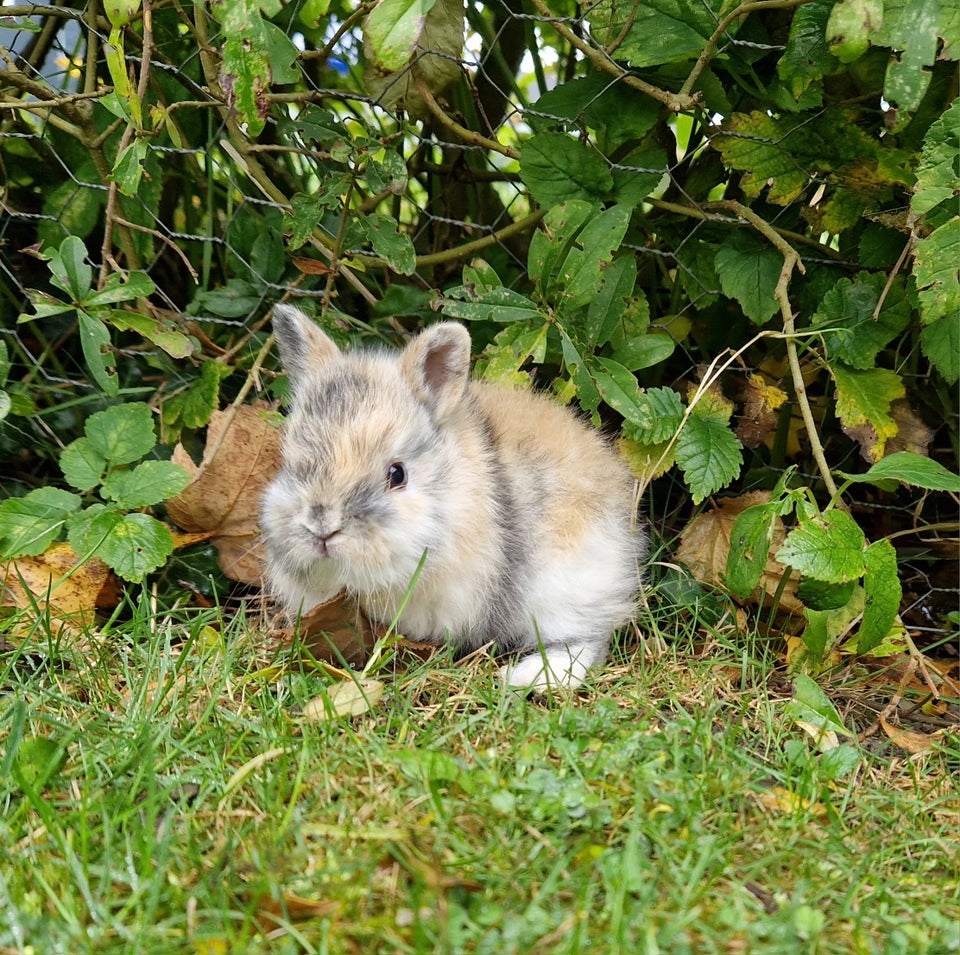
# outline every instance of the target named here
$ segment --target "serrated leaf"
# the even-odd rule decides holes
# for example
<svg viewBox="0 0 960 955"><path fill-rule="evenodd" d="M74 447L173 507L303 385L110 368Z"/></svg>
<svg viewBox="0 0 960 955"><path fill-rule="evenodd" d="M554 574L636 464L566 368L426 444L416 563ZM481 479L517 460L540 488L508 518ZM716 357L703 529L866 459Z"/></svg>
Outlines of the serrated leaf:
<svg viewBox="0 0 960 955"><path fill-rule="evenodd" d="M812 320L812 329L822 329L823 340L830 358L838 358L852 367L862 369L874 367L878 354L907 327L911 318L911 309L902 283L895 283L887 289L887 275L862 272L853 279L840 279L824 296ZM875 319L874 313L880 298L885 293L883 305Z"/></svg>
<svg viewBox="0 0 960 955"><path fill-rule="evenodd" d="M407 276L415 271L416 255L412 241L406 233L401 231L397 220L380 214L371 214L357 218L356 223L372 246L376 254L383 258L394 271Z"/></svg>
<svg viewBox="0 0 960 955"><path fill-rule="evenodd" d="M111 343L110 332L103 322L85 312L79 311L79 327L82 351L91 375L107 396L113 397L119 392L119 381L115 372L108 369L105 353L109 348Z"/></svg>
<svg viewBox="0 0 960 955"><path fill-rule="evenodd" d="M115 502L123 509L131 510L151 506L179 494L190 481L190 477L182 467L167 461L146 461L129 470L118 470L109 474L103 483L102 493L104 497Z"/></svg>
<svg viewBox="0 0 960 955"><path fill-rule="evenodd" d="M71 486L81 491L87 491L100 484L107 466L106 458L91 443L87 437L81 437L68 444L61 453L59 463L65 478Z"/></svg>
<svg viewBox="0 0 960 955"><path fill-rule="evenodd" d="M783 257L767 243L745 236L732 238L718 248L715 259L716 271L724 294L738 302L746 316L756 325L762 325L778 311L778 304L773 295L783 266Z"/></svg>
<svg viewBox="0 0 960 955"><path fill-rule="evenodd" d="M921 328L920 338L921 350L948 384L955 385L960 377L960 314L947 315Z"/></svg>
<svg viewBox="0 0 960 955"><path fill-rule="evenodd" d="M957 130L960 126L960 99L958 99L932 124L925 137L919 164L916 171L917 177L911 200L911 211L917 215L928 215L941 205L951 216L956 210L957 183L960 178L960 153L957 148Z"/></svg>
<svg viewBox="0 0 960 955"><path fill-rule="evenodd" d="M866 568L864 579L865 605L857 645L858 652L864 654L880 645L890 632L896 620L902 595L902 590L898 575L896 551L890 541L883 539L869 545L864 552Z"/></svg>
<svg viewBox="0 0 960 955"><path fill-rule="evenodd" d="M39 488L20 498L9 498L0 503L0 551L4 559L22 556L36 556L43 553L59 535L69 515L80 506L81 500L78 495L56 488L44 487Z"/></svg>
<svg viewBox="0 0 960 955"><path fill-rule="evenodd" d="M837 398L836 411L845 429L852 429L865 424L873 428L877 437L876 443L869 451L876 461L882 456L886 441L897 434L898 427L890 412L892 402L904 396L905 390L902 380L892 371L878 368L862 370L847 368L838 362L829 366L836 386Z"/></svg>
<svg viewBox="0 0 960 955"><path fill-rule="evenodd" d="M940 319L960 323L960 277L957 265L960 260L960 216L955 216L917 244L913 273L919 292L922 320L925 325Z"/></svg>
<svg viewBox="0 0 960 955"><path fill-rule="evenodd" d="M644 444L659 444L673 437L679 428L683 419L684 408L680 395L671 388L659 387L646 390L638 399L638 412L632 424L627 430L628 436Z"/></svg>
<svg viewBox="0 0 960 955"><path fill-rule="evenodd" d="M692 414L683 426L678 436L676 446L676 460L690 489L695 505L738 477L743 460L741 443L725 422L717 417Z"/></svg>
<svg viewBox="0 0 960 955"><path fill-rule="evenodd" d="M580 142L564 134L551 132L537 135L527 140L521 148L520 167L521 178L538 204L547 208L572 199L595 200L603 198L613 187L613 179L607 163L600 155Z"/></svg>
<svg viewBox="0 0 960 955"><path fill-rule="evenodd" d="M199 377L183 391L173 396L163 403L161 413L164 428L170 428L178 435L181 428L197 429L206 426L218 405L219 392L222 379L231 373L230 367L213 360L207 360L202 364Z"/></svg>
<svg viewBox="0 0 960 955"><path fill-rule="evenodd" d="M854 580L838 584L831 584L811 578L804 578L797 587L797 597L805 606L814 611L822 611L837 610L846 606L850 601L855 589L858 585Z"/></svg>
<svg viewBox="0 0 960 955"><path fill-rule="evenodd" d="M840 583L860 578L865 573L864 549L866 542L863 532L850 515L845 512L833 509L808 520L803 520L798 527L790 532L776 555L778 561L794 568L805 576L829 583Z"/></svg>
<svg viewBox="0 0 960 955"><path fill-rule="evenodd" d="M484 379L494 381L505 381L514 380L520 369L531 356L536 363L543 360L549 326L545 324L517 323L504 328L496 335L493 342L484 349L486 364L483 375Z"/></svg>
<svg viewBox="0 0 960 955"><path fill-rule="evenodd" d="M140 459L157 445L152 416L149 406L140 402L132 402L113 406L90 416L85 423L85 433L93 448L104 457L111 467L126 465Z"/></svg>
<svg viewBox="0 0 960 955"><path fill-rule="evenodd" d="M878 484L882 482L894 481L930 490L946 491L956 493L960 492L960 475L951 472L938 462L917 453L904 451L891 454L875 464L865 473L853 475L840 471L844 479L852 482Z"/></svg>
<svg viewBox="0 0 960 955"><path fill-rule="evenodd" d="M94 553L124 579L136 583L141 582L146 575L161 566L173 551L173 539L166 526L148 515L137 513L125 515L113 506L97 504L71 515L68 524L68 539L75 552L83 557Z"/></svg>

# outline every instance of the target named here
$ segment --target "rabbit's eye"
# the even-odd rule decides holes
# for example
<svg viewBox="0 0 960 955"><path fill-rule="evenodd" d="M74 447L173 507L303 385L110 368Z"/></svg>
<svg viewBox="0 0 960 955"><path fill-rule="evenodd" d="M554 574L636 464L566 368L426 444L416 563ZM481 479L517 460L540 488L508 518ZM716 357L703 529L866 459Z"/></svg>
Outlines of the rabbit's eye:
<svg viewBox="0 0 960 955"><path fill-rule="evenodd" d="M407 474L404 465L399 462L394 462L388 468L388 472L387 476L388 482L388 488L393 489L404 487L407 482Z"/></svg>

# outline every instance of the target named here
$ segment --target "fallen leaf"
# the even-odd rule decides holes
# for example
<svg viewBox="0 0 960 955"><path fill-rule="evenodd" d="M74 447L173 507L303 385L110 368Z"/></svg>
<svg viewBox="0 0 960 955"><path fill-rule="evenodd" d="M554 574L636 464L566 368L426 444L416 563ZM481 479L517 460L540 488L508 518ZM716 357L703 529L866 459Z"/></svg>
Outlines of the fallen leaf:
<svg viewBox="0 0 960 955"><path fill-rule="evenodd" d="M782 814L808 813L819 816L826 815L826 808L819 802L812 801L794 792L781 787L777 786L754 795L758 805L765 810Z"/></svg>
<svg viewBox="0 0 960 955"><path fill-rule="evenodd" d="M933 433L913 410L906 399L901 398L894 401L890 407L890 413L898 429L897 434L887 442L884 451L885 457L900 451L910 451L924 456L928 455L929 445L933 437Z"/></svg>
<svg viewBox="0 0 960 955"><path fill-rule="evenodd" d="M33 557L25 556L10 561L2 566L2 605L26 609L36 606L41 610L49 610L50 616L62 624L69 618L74 624L87 625L93 621L96 609L115 606L119 597L119 586L110 568L102 561L94 556L82 562L67 542L52 544L43 555Z"/></svg>
<svg viewBox="0 0 960 955"><path fill-rule="evenodd" d="M360 667L365 664L378 637L383 634L384 628L374 627L361 611L355 598L345 593L341 594L301 617L296 627L290 626L276 632L281 648L293 648L295 641L298 648L306 651L317 660L340 666Z"/></svg>
<svg viewBox="0 0 960 955"><path fill-rule="evenodd" d="M280 898L275 898L266 892L253 899L253 907L255 916L265 931L272 931L277 926L281 926L287 922L300 922L316 918L328 918L341 910L341 902L334 900L311 900L287 893L282 894Z"/></svg>
<svg viewBox="0 0 960 955"><path fill-rule="evenodd" d="M688 567L696 579L711 586L722 587L730 548L733 526L740 514L748 507L769 502L771 496L765 491L757 491L739 497L721 499L716 506L696 517L683 532L680 545L676 553L676 559ZM798 577L771 556L783 542L786 533L781 520L777 518L766 566L759 585L767 597L774 600L779 593L778 604L780 611L797 615L803 612L803 605L796 597Z"/></svg>
<svg viewBox="0 0 960 955"><path fill-rule="evenodd" d="M321 721L337 717L362 715L378 704L384 693L384 684L378 680L361 678L345 680L332 685L322 694L310 700L302 707L302 716L309 721Z"/></svg>
<svg viewBox="0 0 960 955"><path fill-rule="evenodd" d="M882 728L889 739L898 747L912 754L922 754L930 751L939 737L943 735L943 731L938 731L932 734L928 734L910 731L892 725L881 715L879 721Z"/></svg>
<svg viewBox="0 0 960 955"><path fill-rule="evenodd" d="M206 450L201 465L196 465L180 443L174 449L172 460L183 467L191 476L191 482L182 493L166 502L169 515L185 532L209 533L218 553L218 562L225 575L242 583L262 584L263 556L259 536L259 515L264 488L277 471L280 461L280 429L272 419L273 407L264 402L255 402L228 412L214 412L207 430Z"/></svg>

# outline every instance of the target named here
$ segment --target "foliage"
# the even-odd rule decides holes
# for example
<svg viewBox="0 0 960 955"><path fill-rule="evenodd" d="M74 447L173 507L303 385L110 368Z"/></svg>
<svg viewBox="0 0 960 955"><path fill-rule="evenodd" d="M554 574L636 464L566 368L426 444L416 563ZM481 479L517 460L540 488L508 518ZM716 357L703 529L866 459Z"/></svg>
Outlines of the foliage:
<svg viewBox="0 0 960 955"><path fill-rule="evenodd" d="M732 590L748 593L773 514L796 521L780 555L830 593L807 586L807 645L830 644L822 617L864 599L860 650L876 645L896 617L893 547L843 508L882 494L906 509L909 492L857 477L856 452L875 468L902 452L930 456L956 471L960 314L956 79L960 17L936 0L817 0L752 4L606 1L579 8L564 0L459 4L450 0L379 0L356 9L336 0L226 0L190 7L145 1L92 9L6 7L1 37L18 54L0 69L0 155L6 175L0 265L12 280L3 291L0 366L0 454L29 464L8 481L4 554L33 553L63 531L81 553L97 552L127 578L139 581L170 553L153 511L179 479L158 460L129 466L155 449L104 444L99 415L144 417L142 399L160 414L162 443L195 445L215 410L271 383L266 313L281 297L301 298L336 334L387 338L440 312L469 324L486 378L526 386L531 376L621 435L621 447L641 478L677 500L675 474L696 506L722 490L773 489L762 515L742 516L750 549L730 555ZM924 518L941 524L949 488L895 476L926 489ZM668 508L680 524L692 515L682 499Z"/></svg>

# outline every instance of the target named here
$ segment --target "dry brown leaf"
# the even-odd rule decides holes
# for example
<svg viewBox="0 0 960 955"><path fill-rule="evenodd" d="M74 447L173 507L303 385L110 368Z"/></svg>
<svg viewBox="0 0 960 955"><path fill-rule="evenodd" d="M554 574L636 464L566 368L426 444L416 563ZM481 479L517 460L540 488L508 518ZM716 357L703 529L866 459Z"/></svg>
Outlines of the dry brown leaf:
<svg viewBox="0 0 960 955"><path fill-rule="evenodd" d="M2 566L2 605L26 609L36 604L42 609L49 607L52 616L62 622L69 617L74 623L85 625L92 622L97 608L115 606L119 596L119 586L109 567L95 556L82 562L67 542L52 544L43 555L34 557L24 556L11 561Z"/></svg>
<svg viewBox="0 0 960 955"><path fill-rule="evenodd" d="M747 376L744 398L744 409L736 429L737 436L746 448L755 448L762 444L777 426L779 416L775 413L787 399L786 393L760 375L751 374Z"/></svg>
<svg viewBox="0 0 960 955"><path fill-rule="evenodd" d="M735 521L747 507L769 502L771 494L759 490L736 498L722 498L716 506L695 518L684 531L675 557L690 569L696 579L711 586L722 586ZM780 589L782 580L786 579L779 597L779 610L789 613L802 613L804 605L796 598L797 576L789 574L788 569L774 559L772 555L784 540L786 532L781 521L777 517L770 553L759 585L767 597L773 599Z"/></svg>
<svg viewBox="0 0 960 955"><path fill-rule="evenodd" d="M890 414L898 428L897 434L886 442L883 456L887 456L900 451L910 451L927 457L929 445L933 437L933 433L913 410L906 399L901 398L894 401L890 407Z"/></svg>
<svg viewBox="0 0 960 955"><path fill-rule="evenodd" d="M939 736L943 735L941 730L931 734L908 731L891 724L881 715L879 719L879 723L887 736L896 746L912 754L922 754L930 751Z"/></svg>
<svg viewBox="0 0 960 955"><path fill-rule="evenodd" d="M259 515L264 488L276 473L280 462L280 430L272 419L273 407L264 402L238 407L232 418L230 412L215 412L208 427L206 447L203 461L197 466L180 443L176 447L171 459L191 473L192 481L181 494L166 502L169 515L186 532L212 532L211 538L218 552L218 562L225 575L243 583L260 584L263 571L263 556L259 538Z"/></svg>
<svg viewBox="0 0 960 955"><path fill-rule="evenodd" d="M328 918L337 914L342 907L340 902L335 900L309 900L286 892L278 899L267 893L262 893L253 899L253 907L255 915L263 930L271 932L278 926L282 926L287 922L300 922L316 918Z"/></svg>
<svg viewBox="0 0 960 955"><path fill-rule="evenodd" d="M292 647L296 635L298 648L306 651L317 660L340 666L345 662L353 667L361 667L367 660L378 636L382 635L384 627L374 627L361 611L355 598L343 593L301 617L298 627L288 627L276 632L282 647Z"/></svg>

